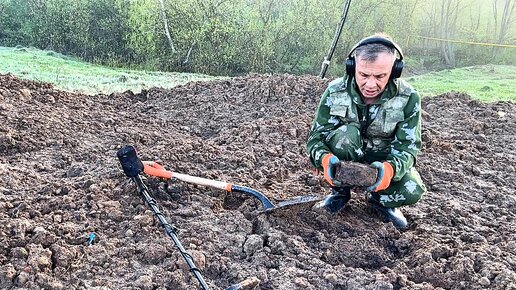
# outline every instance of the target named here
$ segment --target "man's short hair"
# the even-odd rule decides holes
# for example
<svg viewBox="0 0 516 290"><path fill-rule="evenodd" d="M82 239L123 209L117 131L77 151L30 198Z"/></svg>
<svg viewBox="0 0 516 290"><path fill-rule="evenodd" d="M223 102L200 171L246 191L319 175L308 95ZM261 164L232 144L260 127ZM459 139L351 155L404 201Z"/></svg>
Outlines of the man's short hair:
<svg viewBox="0 0 516 290"><path fill-rule="evenodd" d="M365 44L367 45L359 46L355 51L355 59L361 59L365 60L369 62L373 62L376 60L379 53L386 52L395 55L395 48L387 46L382 44L377 43ZM390 41L393 41L391 37L387 34L383 33L379 33L371 36L376 37L384 38Z"/></svg>

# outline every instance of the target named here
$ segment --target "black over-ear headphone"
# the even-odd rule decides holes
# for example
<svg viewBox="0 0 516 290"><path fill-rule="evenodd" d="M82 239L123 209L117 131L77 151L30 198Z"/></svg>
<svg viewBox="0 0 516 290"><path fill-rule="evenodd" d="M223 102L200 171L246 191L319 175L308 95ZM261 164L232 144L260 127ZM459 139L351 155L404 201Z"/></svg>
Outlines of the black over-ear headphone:
<svg viewBox="0 0 516 290"><path fill-rule="evenodd" d="M368 37L363 39L354 46L349 53L345 63L346 65L346 72L348 76L355 76L355 69L356 65L355 56L352 55L357 48L369 44L381 44L394 49L398 52L399 56L395 61L393 65L390 77L392 79L399 78L401 75L404 66L403 55L401 48L395 43L385 38L381 37L371 36L373 37Z"/></svg>

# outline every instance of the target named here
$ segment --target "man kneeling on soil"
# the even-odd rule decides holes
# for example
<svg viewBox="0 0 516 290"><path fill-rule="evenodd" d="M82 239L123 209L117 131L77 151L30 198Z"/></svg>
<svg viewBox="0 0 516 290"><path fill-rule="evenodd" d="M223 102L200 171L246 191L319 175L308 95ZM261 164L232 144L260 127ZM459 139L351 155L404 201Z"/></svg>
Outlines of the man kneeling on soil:
<svg viewBox="0 0 516 290"><path fill-rule="evenodd" d="M346 75L331 82L323 94L314 119L307 143L307 151L313 165L324 172L324 178L332 187L331 194L314 206L334 214L342 209L350 198L350 187L341 185L335 178L336 167L342 160L366 163L377 170L376 183L368 187L368 202L399 229L406 229L409 225L398 207L416 203L427 190L414 166L421 147L421 100L419 94L406 82L399 78L403 68L403 55L401 50L386 34L378 34L366 38L356 44L350 52L346 61Z"/></svg>

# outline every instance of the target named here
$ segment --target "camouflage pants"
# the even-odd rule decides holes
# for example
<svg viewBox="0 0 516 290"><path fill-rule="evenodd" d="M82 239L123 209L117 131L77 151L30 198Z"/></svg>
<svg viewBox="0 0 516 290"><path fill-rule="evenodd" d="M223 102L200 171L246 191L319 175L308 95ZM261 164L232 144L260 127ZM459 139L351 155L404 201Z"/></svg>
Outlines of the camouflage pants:
<svg viewBox="0 0 516 290"><path fill-rule="evenodd" d="M332 153L341 160L352 161L364 163L370 163L376 161L385 161L386 153L362 152L362 141L360 135L360 131L356 125L349 124L341 127L336 131L329 135L326 142ZM396 181L393 180L387 189L372 194L374 198L386 207L399 207L404 205L408 205L416 203L426 191L426 187L423 183L419 174L415 168L411 168L400 180Z"/></svg>

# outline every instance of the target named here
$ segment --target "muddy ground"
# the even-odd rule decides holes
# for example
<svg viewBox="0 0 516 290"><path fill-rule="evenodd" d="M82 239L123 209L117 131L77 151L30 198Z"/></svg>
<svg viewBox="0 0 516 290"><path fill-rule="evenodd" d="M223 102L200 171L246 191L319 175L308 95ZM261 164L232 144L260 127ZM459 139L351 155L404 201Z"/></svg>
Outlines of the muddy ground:
<svg viewBox="0 0 516 290"><path fill-rule="evenodd" d="M119 166L115 151L127 144L135 145L142 160L158 161L169 170L249 186L261 191L275 201L306 194L325 195L328 191L321 174L314 173L304 152L307 132L321 94L327 83L315 77L283 75L274 76L250 75L229 80L191 83L171 90L153 89L137 94L129 92L106 95L87 96L58 91L48 84L20 80L11 75L0 75L0 289L198 289L198 283L188 271L181 256ZM383 223L367 205L363 193L357 190L343 212L334 217L322 216L310 210L288 211L271 215L260 214L260 203L251 198L176 181L165 181L149 177L146 181L166 219L179 229L179 239L191 254L212 289L222 289L251 277L259 278L259 289L516 289L516 104L505 102L484 104L458 92L424 98L423 149L416 165L430 190L418 204L403 209L410 224L409 231L399 232L389 223ZM94 244L87 246L90 233L96 233Z"/></svg>

